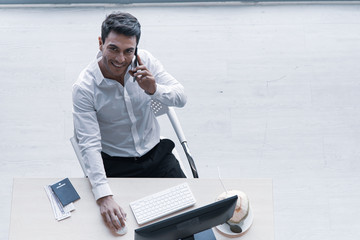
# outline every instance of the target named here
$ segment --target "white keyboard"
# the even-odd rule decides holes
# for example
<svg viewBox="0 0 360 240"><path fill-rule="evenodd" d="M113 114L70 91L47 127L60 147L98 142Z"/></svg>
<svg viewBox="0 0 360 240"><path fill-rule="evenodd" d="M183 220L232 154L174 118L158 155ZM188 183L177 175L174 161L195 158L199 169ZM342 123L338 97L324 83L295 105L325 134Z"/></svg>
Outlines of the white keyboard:
<svg viewBox="0 0 360 240"><path fill-rule="evenodd" d="M179 185L166 189L162 191L145 197L130 203L130 206L139 225L143 224L167 215L188 207L193 206L196 202L194 197L188 184L186 182Z"/></svg>

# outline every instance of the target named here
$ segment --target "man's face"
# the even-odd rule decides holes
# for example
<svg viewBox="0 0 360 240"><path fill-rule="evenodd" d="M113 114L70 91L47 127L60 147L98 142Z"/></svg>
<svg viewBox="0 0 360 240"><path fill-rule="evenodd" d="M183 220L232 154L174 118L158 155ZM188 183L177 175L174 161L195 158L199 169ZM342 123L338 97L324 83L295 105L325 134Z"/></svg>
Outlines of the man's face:
<svg viewBox="0 0 360 240"><path fill-rule="evenodd" d="M102 59L99 63L100 68L104 76L104 77L116 80L121 80L125 74L125 72L132 61L135 52L136 46L136 36L127 36L111 31L103 44L103 42L99 36L99 47L102 52Z"/></svg>

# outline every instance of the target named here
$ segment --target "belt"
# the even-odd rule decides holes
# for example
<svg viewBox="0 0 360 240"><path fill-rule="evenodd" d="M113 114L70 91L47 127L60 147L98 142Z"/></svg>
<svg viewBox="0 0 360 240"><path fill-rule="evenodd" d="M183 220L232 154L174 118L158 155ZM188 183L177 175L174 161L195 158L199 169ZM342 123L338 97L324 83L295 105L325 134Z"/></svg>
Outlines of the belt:
<svg viewBox="0 0 360 240"><path fill-rule="evenodd" d="M106 156L105 158L114 160L129 161L136 162L140 162L148 159L151 155L151 154L156 147L155 145L155 147L142 156L136 157L123 157L115 156L111 156L103 152L101 153Z"/></svg>

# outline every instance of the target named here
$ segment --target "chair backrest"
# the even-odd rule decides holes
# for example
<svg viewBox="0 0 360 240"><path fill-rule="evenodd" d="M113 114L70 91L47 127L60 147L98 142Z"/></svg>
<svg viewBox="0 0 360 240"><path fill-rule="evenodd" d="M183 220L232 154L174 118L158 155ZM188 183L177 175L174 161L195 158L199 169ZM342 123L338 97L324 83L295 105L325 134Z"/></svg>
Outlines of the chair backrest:
<svg viewBox="0 0 360 240"><path fill-rule="evenodd" d="M87 176L87 174L85 166L83 159L78 143L77 139L75 135L70 138L70 141L72 145L77 158L79 162L85 176L86 178Z"/></svg>
<svg viewBox="0 0 360 240"><path fill-rule="evenodd" d="M161 103L154 100L151 100L151 107L156 117L163 115L166 113L171 123L180 143L182 146L185 154L187 158L194 178L199 178L198 174L197 169L189 148L179 120L178 119L175 111L174 108L166 106Z"/></svg>
<svg viewBox="0 0 360 240"><path fill-rule="evenodd" d="M161 103L157 101L153 100L151 100L151 108L156 117L166 114L168 112L169 108L168 106L164 105Z"/></svg>
<svg viewBox="0 0 360 240"><path fill-rule="evenodd" d="M196 168L195 163L190 152L186 139L181 126L174 109L154 100L151 100L151 108L154 113L156 117L166 114L168 117L177 136L179 141L183 148L185 154L187 158L194 178L198 178L198 173ZM82 156L75 133L74 136L70 138L73 147L77 158L86 177L87 177L87 173ZM179 161L182 168L186 174L184 167L180 158L175 149L175 155Z"/></svg>

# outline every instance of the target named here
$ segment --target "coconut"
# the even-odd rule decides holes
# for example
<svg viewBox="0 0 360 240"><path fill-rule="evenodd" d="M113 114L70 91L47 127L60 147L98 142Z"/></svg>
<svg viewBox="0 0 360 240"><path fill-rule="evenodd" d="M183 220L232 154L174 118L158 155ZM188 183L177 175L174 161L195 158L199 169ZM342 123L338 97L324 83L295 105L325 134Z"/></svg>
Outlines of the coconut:
<svg viewBox="0 0 360 240"><path fill-rule="evenodd" d="M244 192L237 190L230 190L232 191L224 192L217 197L217 201L222 200L229 197L237 195L238 197L236 205L232 218L228 221L234 223L239 223L244 219L247 217L249 210L249 200L247 196Z"/></svg>

